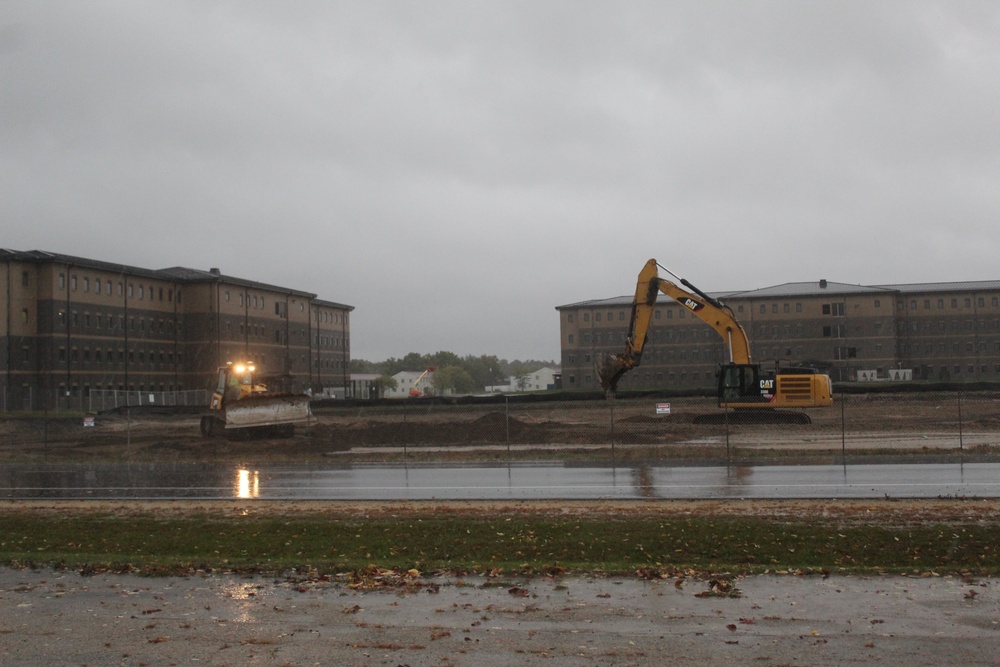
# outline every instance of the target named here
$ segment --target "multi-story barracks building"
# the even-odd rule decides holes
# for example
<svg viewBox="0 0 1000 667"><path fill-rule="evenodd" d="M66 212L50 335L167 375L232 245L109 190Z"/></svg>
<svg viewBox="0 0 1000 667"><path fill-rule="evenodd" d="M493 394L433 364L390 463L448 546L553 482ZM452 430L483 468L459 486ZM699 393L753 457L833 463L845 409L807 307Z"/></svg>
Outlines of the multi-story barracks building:
<svg viewBox="0 0 1000 667"><path fill-rule="evenodd" d="M0 360L5 410L30 410L79 405L91 390L108 389L160 392L211 388L218 368L230 361L253 360L264 375L280 376L296 389L342 396L348 384L351 306L318 299L316 294L225 275L218 268L205 271L180 267L153 270L40 251L0 250Z"/></svg>
<svg viewBox="0 0 1000 667"><path fill-rule="evenodd" d="M990 281L863 286L824 281L791 283L756 290L711 294L729 306L749 337L754 362L787 366L808 365L829 373L834 381L905 379L932 381L1000 381L1000 281ZM621 389L698 389L715 387L717 367L725 361L723 342L713 329L667 296L659 295L641 365L622 377ZM599 385L594 366L607 354L622 353L631 315L631 296L559 305L561 357L564 389L596 389Z"/></svg>

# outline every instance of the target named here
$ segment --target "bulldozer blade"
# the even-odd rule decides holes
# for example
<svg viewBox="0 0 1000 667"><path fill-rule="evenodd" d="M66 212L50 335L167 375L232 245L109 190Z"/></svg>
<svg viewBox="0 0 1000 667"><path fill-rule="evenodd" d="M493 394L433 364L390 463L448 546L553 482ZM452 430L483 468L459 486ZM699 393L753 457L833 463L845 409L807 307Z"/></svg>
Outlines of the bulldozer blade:
<svg viewBox="0 0 1000 667"><path fill-rule="evenodd" d="M312 419L308 396L300 395L288 395L245 398L225 408L225 429L291 424L309 424Z"/></svg>

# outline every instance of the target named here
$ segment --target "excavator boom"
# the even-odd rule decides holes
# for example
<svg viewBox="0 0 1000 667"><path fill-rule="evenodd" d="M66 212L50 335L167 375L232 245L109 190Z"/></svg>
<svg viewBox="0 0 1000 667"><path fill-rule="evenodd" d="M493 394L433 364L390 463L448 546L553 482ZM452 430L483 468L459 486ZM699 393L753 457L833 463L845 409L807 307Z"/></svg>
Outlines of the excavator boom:
<svg viewBox="0 0 1000 667"><path fill-rule="evenodd" d="M687 291L676 284L659 276L658 265L655 259L649 259L639 274L632 309L630 328L626 340L624 352L606 357L597 371L606 396L614 396L619 381L624 373L639 365L648 335L658 294L662 292L686 308L714 329L724 339L729 363L744 365L751 363L749 340L746 333L727 306L696 288L684 279L680 282L693 291Z"/></svg>

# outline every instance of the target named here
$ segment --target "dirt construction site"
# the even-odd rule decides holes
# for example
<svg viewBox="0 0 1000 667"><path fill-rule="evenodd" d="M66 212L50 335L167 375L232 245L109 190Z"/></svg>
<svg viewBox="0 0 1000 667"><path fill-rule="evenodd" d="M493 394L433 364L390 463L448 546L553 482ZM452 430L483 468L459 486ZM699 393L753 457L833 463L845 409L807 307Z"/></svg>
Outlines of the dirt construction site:
<svg viewBox="0 0 1000 667"><path fill-rule="evenodd" d="M0 664L245 665L583 665L742 664L765 665L995 665L1000 626L1000 579L962 574L854 575L777 571L715 580L675 573L671 577L613 576L577 572L487 577L477 574L371 571L367 577L258 576L197 572L181 577L151 578L127 574L0 568ZM127 411L98 415L0 417L0 463L33 462L74 464L98 461L159 461L245 462L551 459L721 460L726 457L772 461L835 460L839 457L966 457L993 460L1000 451L1000 404L994 395L929 394L906 397L853 397L822 412L812 411L810 424L694 424L692 415L715 408L710 401L673 400L666 415L659 400L513 405L450 405L414 402L395 406L316 407L314 423L290 438L201 437L197 415ZM782 521L882 522L902 526L1000 526L1000 503L996 500L832 501L549 503L525 501L489 505L452 502L441 512L530 512L556 516L577 513L622 518L633 512L660 512L703 517L764 515ZM331 503L210 504L180 500L153 509L157 512L266 512L281 516L304 512L407 516L409 504ZM7 508L58 515L70 506L57 503L10 501ZM135 504L108 506L76 501L71 511L131 512Z"/></svg>
<svg viewBox="0 0 1000 667"><path fill-rule="evenodd" d="M582 401L466 405L407 400L393 405L345 404L313 408L314 422L291 438L201 436L196 412L159 413L141 409L125 409L97 415L0 417L0 461L33 459L57 461L138 460L309 461L336 457L343 461L440 460L610 458L657 460L731 457L773 459L805 456L955 454L988 456L1000 451L1000 393L984 392L847 396L832 407L809 410L810 424L781 424L747 421L706 425L692 423L696 415L721 412L710 399Z"/></svg>

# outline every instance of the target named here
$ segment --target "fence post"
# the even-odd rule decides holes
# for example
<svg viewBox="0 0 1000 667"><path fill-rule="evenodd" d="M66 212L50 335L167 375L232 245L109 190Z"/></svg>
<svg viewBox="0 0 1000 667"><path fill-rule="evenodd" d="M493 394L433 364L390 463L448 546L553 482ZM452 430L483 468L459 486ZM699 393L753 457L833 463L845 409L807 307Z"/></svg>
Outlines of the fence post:
<svg viewBox="0 0 1000 667"><path fill-rule="evenodd" d="M505 394L505 438L507 447L508 461L509 461L511 453L510 425L509 402L509 397Z"/></svg>
<svg viewBox="0 0 1000 667"><path fill-rule="evenodd" d="M614 411L616 399L612 398L610 401L610 416L611 422L610 426L611 434L611 445L612 457L614 460L615 454L615 443L616 437L615 426L615 411Z"/></svg>
<svg viewBox="0 0 1000 667"><path fill-rule="evenodd" d="M724 407L724 423L726 450L727 465L729 465L731 456L730 445L729 412L728 402Z"/></svg>
<svg viewBox="0 0 1000 667"><path fill-rule="evenodd" d="M841 433L842 443L842 462L846 467L846 428L845 409L846 397L842 396L841 395L840 400Z"/></svg>
<svg viewBox="0 0 1000 667"><path fill-rule="evenodd" d="M964 452L963 424L962 405L962 393L960 388L957 395L958 409L959 442L960 446L960 452Z"/></svg>

